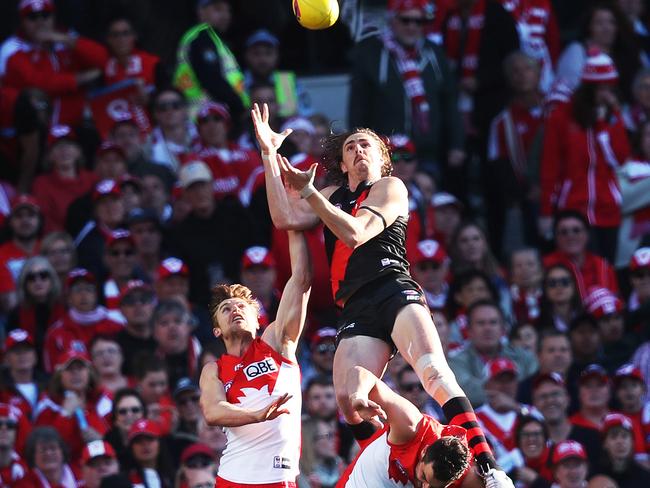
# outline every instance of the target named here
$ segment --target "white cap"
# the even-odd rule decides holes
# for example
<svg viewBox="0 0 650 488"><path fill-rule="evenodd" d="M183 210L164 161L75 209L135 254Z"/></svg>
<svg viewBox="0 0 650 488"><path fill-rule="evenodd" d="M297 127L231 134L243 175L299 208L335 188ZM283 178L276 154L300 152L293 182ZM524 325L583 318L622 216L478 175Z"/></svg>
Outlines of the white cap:
<svg viewBox="0 0 650 488"><path fill-rule="evenodd" d="M179 172L179 180L180 186L184 189L186 189L193 184L199 182L213 182L213 176L211 171L205 163L201 161L193 161L183 166L182 166Z"/></svg>

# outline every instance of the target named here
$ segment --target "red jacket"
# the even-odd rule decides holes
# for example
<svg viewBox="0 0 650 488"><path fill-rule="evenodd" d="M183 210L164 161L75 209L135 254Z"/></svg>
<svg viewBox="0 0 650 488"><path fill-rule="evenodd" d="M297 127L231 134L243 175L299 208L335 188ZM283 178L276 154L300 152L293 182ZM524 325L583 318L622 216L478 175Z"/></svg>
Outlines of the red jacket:
<svg viewBox="0 0 650 488"><path fill-rule="evenodd" d="M586 251L583 266L579 268L567 255L559 251L544 256L543 263L545 268L558 264L562 264L573 272L582 300L586 298L589 289L593 287L601 287L606 288L616 294L618 293L618 287L616 275L614 268L603 258Z"/></svg>
<svg viewBox="0 0 650 488"><path fill-rule="evenodd" d="M73 126L79 125L82 117L85 104L85 91L77 84L76 74L82 71L97 68L101 69L105 64L107 56L105 49L100 45L88 39L79 37L76 42L74 48L70 49L58 43L54 45L52 49L47 49L33 45L23 40L21 46L8 58L3 84L20 90L29 87L39 88L48 94L52 98L53 112L51 124L61 124Z"/></svg>
<svg viewBox="0 0 650 488"><path fill-rule="evenodd" d="M630 155L630 147L622 117L617 113L612 116L610 121L598 121L595 127L585 130L574 120L572 112L573 104L559 104L551 113L546 122L540 177L541 191L541 215L550 217L556 210L571 209L583 213L588 219L591 225L602 227L615 227L621 224L621 197L615 171Z"/></svg>
<svg viewBox="0 0 650 488"><path fill-rule="evenodd" d="M0 488L11 488L15 483L23 478L27 475L29 469L27 465L17 453L13 452L11 461L9 465L4 467L0 468Z"/></svg>
<svg viewBox="0 0 650 488"><path fill-rule="evenodd" d="M76 467L66 464L63 467L63 478L59 483L53 484L49 483L40 471L36 469L29 470L26 476L16 483L12 488L76 488L82 485L82 477L79 471Z"/></svg>
<svg viewBox="0 0 650 488"><path fill-rule="evenodd" d="M88 350L90 342L95 335L115 335L123 329L122 325L107 318L104 309L97 309L102 312L96 314L96 320L81 324L72 317L70 312L62 319L53 324L48 331L45 338L45 345L43 355L45 369L50 374L58 362L59 356L70 349L75 349Z"/></svg>
<svg viewBox="0 0 650 488"><path fill-rule="evenodd" d="M62 405L64 399L47 396L39 402L36 408L36 415L35 426L50 426L56 429L69 449L71 462L74 465L79 462L82 451L85 445L77 419L74 415L68 417L64 415ZM96 412L96 400L88 398L84 412L89 427L95 430L102 436L107 432L109 427L103 418Z"/></svg>

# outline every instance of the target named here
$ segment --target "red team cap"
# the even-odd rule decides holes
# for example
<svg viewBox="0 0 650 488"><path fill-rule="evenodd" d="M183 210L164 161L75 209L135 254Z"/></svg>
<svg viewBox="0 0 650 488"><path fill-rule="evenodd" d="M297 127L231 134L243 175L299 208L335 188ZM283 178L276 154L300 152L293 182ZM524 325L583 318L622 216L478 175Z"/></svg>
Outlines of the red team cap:
<svg viewBox="0 0 650 488"><path fill-rule="evenodd" d="M395 134L389 138L389 145L391 152L400 153L407 153L411 155L416 155L416 148L414 144L410 138L406 135L400 134Z"/></svg>
<svg viewBox="0 0 650 488"><path fill-rule="evenodd" d="M587 54L587 59L582 74L582 82L588 83L609 84L615 84L618 80L618 73L611 57L603 52L596 49L590 49Z"/></svg>
<svg viewBox="0 0 650 488"><path fill-rule="evenodd" d="M511 360L507 358L498 358L488 361L485 367L485 376L484 374L485 382L495 378L500 375L505 374L511 374L516 376L518 372L516 364Z"/></svg>
<svg viewBox="0 0 650 488"><path fill-rule="evenodd" d="M54 12L55 8L54 4L52 0L21 0L18 7L21 16L25 16L31 13L38 12Z"/></svg>
<svg viewBox="0 0 650 488"><path fill-rule="evenodd" d="M8 351L15 347L19 345L26 344L33 347L35 346L34 340L32 336L26 330L22 329L14 329L8 333L8 335L5 341L5 351Z"/></svg>
<svg viewBox="0 0 650 488"><path fill-rule="evenodd" d="M223 120L229 124L231 119L230 113L228 109L225 105L219 103L208 101L201 104L197 113L197 121L201 122L210 116L215 116Z"/></svg>
<svg viewBox="0 0 650 488"><path fill-rule="evenodd" d="M584 301L584 305L587 312L597 319L599 319L605 316L621 312L624 308L623 303L616 295L606 288L600 288L596 287L589 290L589 294Z"/></svg>
<svg viewBox="0 0 650 488"><path fill-rule="evenodd" d="M101 181L95 186L92 197L94 203L95 202L104 197L113 196L117 197L121 196L121 190L119 184L114 180L110 179L106 179Z"/></svg>
<svg viewBox="0 0 650 488"><path fill-rule="evenodd" d="M619 413L611 413L606 415L603 421L603 425L601 429L601 433L603 436L607 434L609 430L615 427L619 427L631 432L634 430L632 422L629 417Z"/></svg>
<svg viewBox="0 0 650 488"><path fill-rule="evenodd" d="M189 459L195 456L200 455L206 456L216 461L217 457L215 451L207 445L202 443L195 443L183 449L180 460L182 464L186 463Z"/></svg>
<svg viewBox="0 0 650 488"><path fill-rule="evenodd" d="M388 9L390 12L397 13L405 11L418 9L423 11L427 9L429 5L429 0L389 0L388 5Z"/></svg>
<svg viewBox="0 0 650 488"><path fill-rule="evenodd" d="M99 147L96 152L96 157L99 157L107 153L114 152L118 154L122 159L127 159L124 150L120 146L115 143L111 141L103 141Z"/></svg>
<svg viewBox="0 0 650 488"><path fill-rule="evenodd" d="M147 436L157 438L161 437L161 433L159 425L155 422L151 420L145 419L141 419L134 423L129 431L128 436L128 442L130 443L139 436Z"/></svg>
<svg viewBox="0 0 650 488"><path fill-rule="evenodd" d="M458 198L451 194L446 192L439 192L434 194L432 198L432 204L434 208L437 208L449 205L457 207L457 208L462 211L463 205Z"/></svg>
<svg viewBox="0 0 650 488"><path fill-rule="evenodd" d="M434 262L440 264L444 263L448 258L447 254L442 246L438 241L432 239L429 239L418 242L414 252L413 261L416 265L423 262Z"/></svg>
<svg viewBox="0 0 650 488"><path fill-rule="evenodd" d="M128 242L131 246L135 246L135 243L131 234L128 230L120 229L115 230L109 233L106 239L106 246L110 247L119 242L124 241Z"/></svg>
<svg viewBox="0 0 650 488"><path fill-rule="evenodd" d="M63 369L67 368L72 362L76 361L80 361L90 366L91 362L89 354L85 351L74 349L70 349L60 355L57 359L57 363L55 366L55 370Z"/></svg>
<svg viewBox="0 0 650 488"><path fill-rule="evenodd" d="M116 459L116 454L112 446L108 442L101 440L98 440L87 443L82 452L81 459L81 465L84 466L90 461L96 458L101 457L107 457L111 458Z"/></svg>
<svg viewBox="0 0 650 488"><path fill-rule="evenodd" d="M150 285L141 280L129 280L126 285L122 288L119 299L120 304L124 298L134 291L141 290L149 292L153 291Z"/></svg>
<svg viewBox="0 0 650 488"><path fill-rule="evenodd" d="M330 339L335 340L337 334L337 330L332 327L324 327L317 330L312 337L312 344L317 345L326 340Z"/></svg>
<svg viewBox="0 0 650 488"><path fill-rule="evenodd" d="M189 277L189 269L187 265L181 260L177 258L173 257L169 257L162 261L158 267L158 278L162 280L172 276L177 276Z"/></svg>
<svg viewBox="0 0 650 488"><path fill-rule="evenodd" d="M560 442L557 444L553 453L552 461L554 465L569 459L580 459L586 461L587 459L586 453L584 447L579 442L572 440L566 440Z"/></svg>
<svg viewBox="0 0 650 488"><path fill-rule="evenodd" d="M86 269L82 268L75 268L68 273L66 280L66 287L69 288L73 285L78 281L85 281L89 283L96 284L96 278L91 272Z"/></svg>
<svg viewBox="0 0 650 488"><path fill-rule="evenodd" d="M605 369L601 366L597 364L590 364L581 372L578 380L578 384L581 385L588 380L592 378L599 379L603 383L609 383L609 377Z"/></svg>
<svg viewBox="0 0 650 488"><path fill-rule="evenodd" d="M650 269L650 247L644 247L637 250L633 255L631 259L629 267L632 272L636 271L640 269Z"/></svg>
<svg viewBox="0 0 650 488"><path fill-rule="evenodd" d="M22 194L15 197L12 202L11 212L13 213L19 209L25 207L30 208L39 213L41 209L36 199L32 196L28 194Z"/></svg>
<svg viewBox="0 0 650 488"><path fill-rule="evenodd" d="M243 270L248 269L254 266L260 266L268 268L274 268L276 264L274 259L268 248L260 246L254 246L246 249L242 257L241 266Z"/></svg>
<svg viewBox="0 0 650 488"><path fill-rule="evenodd" d="M645 385L645 381L642 373L640 369L632 364L626 364L617 369L614 376L614 380L615 386L618 386L622 380L627 378L634 379L640 382Z"/></svg>
<svg viewBox="0 0 650 488"><path fill-rule="evenodd" d="M47 139L48 147L50 147L62 140L76 141L77 139L71 127L66 125L55 125L51 127Z"/></svg>
<svg viewBox="0 0 650 488"><path fill-rule="evenodd" d="M564 380L560 374L556 372L548 373L537 375L533 381L533 390L537 389L541 385L544 383L549 382L561 387L565 388L566 384Z"/></svg>

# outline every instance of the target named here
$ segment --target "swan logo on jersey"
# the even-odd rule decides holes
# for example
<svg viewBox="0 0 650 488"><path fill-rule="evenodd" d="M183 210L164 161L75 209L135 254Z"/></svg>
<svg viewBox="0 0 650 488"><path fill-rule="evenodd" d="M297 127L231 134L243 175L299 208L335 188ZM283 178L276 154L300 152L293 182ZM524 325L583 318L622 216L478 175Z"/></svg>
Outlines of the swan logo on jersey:
<svg viewBox="0 0 650 488"><path fill-rule="evenodd" d="M291 469L291 460L288 458L280 456L275 456L274 458L273 467L277 469Z"/></svg>
<svg viewBox="0 0 650 488"><path fill-rule="evenodd" d="M262 375L273 373L278 371L276 364L272 358L266 358L262 360L251 364L250 364L244 368L244 374L248 380L252 380Z"/></svg>

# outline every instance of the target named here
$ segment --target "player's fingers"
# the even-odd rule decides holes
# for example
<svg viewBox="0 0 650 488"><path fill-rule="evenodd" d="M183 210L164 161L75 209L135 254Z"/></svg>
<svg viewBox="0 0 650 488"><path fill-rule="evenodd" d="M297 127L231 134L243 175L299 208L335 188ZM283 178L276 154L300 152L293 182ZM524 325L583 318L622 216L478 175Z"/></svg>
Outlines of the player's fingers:
<svg viewBox="0 0 650 488"><path fill-rule="evenodd" d="M293 132L293 129L289 128L288 128L284 130L280 135L284 137L285 138Z"/></svg>
<svg viewBox="0 0 650 488"><path fill-rule="evenodd" d="M268 106L265 102L263 105L263 107L262 118L263 122L268 122L269 118L269 111Z"/></svg>

